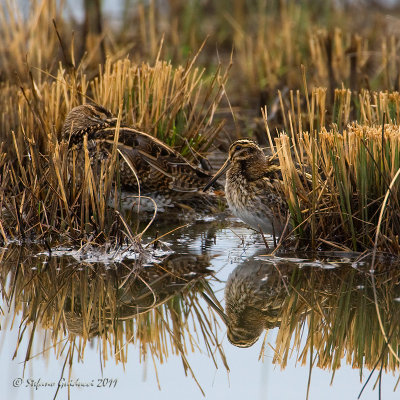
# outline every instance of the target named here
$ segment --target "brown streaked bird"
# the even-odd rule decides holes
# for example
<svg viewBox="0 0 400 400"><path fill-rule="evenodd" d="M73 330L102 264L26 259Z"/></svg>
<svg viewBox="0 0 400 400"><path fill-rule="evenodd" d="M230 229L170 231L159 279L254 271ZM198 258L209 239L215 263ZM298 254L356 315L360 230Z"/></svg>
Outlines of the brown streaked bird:
<svg viewBox="0 0 400 400"><path fill-rule="evenodd" d="M117 147L126 162L121 162L119 166L119 178L123 189L137 191L138 187L136 179L130 167L131 166L139 178L141 193L158 193L174 201L189 198L195 193L201 193L201 189L213 175L190 163L176 151L156 138L128 126L120 125ZM75 170L82 174L85 159L83 149L84 136L87 136L88 149L92 166L100 166L100 161L109 157L113 148L114 138L116 132L117 118L104 108L95 104L85 104L76 107L70 111L65 120L62 133L64 138L69 139L69 164L75 163Z"/></svg>
<svg viewBox="0 0 400 400"><path fill-rule="evenodd" d="M275 327L280 326L282 306L287 295L285 284L281 276L277 271L273 264L260 260L246 260L246 262L237 266L231 273L228 278L225 288L224 294L225 300L225 311L207 296L203 296L209 304L223 320L227 327L227 336L230 343L238 347L250 347L257 341L265 329L271 329Z"/></svg>
<svg viewBox="0 0 400 400"><path fill-rule="evenodd" d="M283 229L288 209L283 191L281 169L271 158L266 157L263 151L254 141L247 139L239 139L230 146L227 160L219 170L203 189L205 192L226 170L225 196L232 213L250 226L258 231L269 233L275 232L279 234Z"/></svg>
<svg viewBox="0 0 400 400"><path fill-rule="evenodd" d="M97 131L107 127L116 126L117 118L109 111L100 105L94 104L83 104L73 108L66 116L62 130L62 135L64 139L69 139L69 145L72 146L83 142L83 137L87 134L89 135Z"/></svg>

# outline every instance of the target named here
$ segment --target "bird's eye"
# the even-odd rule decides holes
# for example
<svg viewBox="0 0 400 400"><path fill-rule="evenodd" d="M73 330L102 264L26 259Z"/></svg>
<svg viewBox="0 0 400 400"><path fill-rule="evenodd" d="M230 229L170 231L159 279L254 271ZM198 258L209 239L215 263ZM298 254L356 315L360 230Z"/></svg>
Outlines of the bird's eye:
<svg viewBox="0 0 400 400"><path fill-rule="evenodd" d="M237 145L235 148L236 151L238 151L242 149L242 146L241 145Z"/></svg>
<svg viewBox="0 0 400 400"><path fill-rule="evenodd" d="M98 113L97 115L96 113L96 118L99 120L103 121L107 120L107 115L104 113Z"/></svg>

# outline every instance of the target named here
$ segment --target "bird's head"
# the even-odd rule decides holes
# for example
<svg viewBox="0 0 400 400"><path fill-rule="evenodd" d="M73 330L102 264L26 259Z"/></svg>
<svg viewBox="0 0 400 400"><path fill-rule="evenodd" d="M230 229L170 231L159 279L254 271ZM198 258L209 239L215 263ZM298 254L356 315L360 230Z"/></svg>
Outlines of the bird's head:
<svg viewBox="0 0 400 400"><path fill-rule="evenodd" d="M253 140L247 139L239 139L232 143L229 149L229 154L227 159L219 170L203 189L205 191L224 173L231 167L240 164L253 169L264 168L267 160L262 149Z"/></svg>
<svg viewBox="0 0 400 400"><path fill-rule="evenodd" d="M230 163L234 163L246 161L255 161L260 160L265 162L265 156L262 149L257 145L257 143L249 139L240 139L231 144L229 150L229 154L228 159Z"/></svg>
<svg viewBox="0 0 400 400"><path fill-rule="evenodd" d="M73 138L89 132L94 129L98 129L111 126L116 126L117 118L112 115L110 111L99 105L95 104L84 104L75 107L68 113L65 119L62 131L63 138Z"/></svg>

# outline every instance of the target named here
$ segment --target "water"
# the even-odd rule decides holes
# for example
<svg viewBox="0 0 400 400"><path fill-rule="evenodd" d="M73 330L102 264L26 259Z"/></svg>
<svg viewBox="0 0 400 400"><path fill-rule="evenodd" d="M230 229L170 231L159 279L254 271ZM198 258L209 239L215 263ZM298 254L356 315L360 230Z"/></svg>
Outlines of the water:
<svg viewBox="0 0 400 400"><path fill-rule="evenodd" d="M196 399L203 398L199 385L208 399L276 399L291 399L306 398L309 375L309 350L305 357L305 365L301 365L299 352L305 347L311 331L315 334L314 357L318 346L318 334L328 337L323 354L336 355L340 346L345 348L340 357L341 367L337 369L331 386L331 372L314 365L311 372L310 399L356 399L370 370L363 368L363 383L360 383L360 368L352 369L345 360L350 351L353 359L378 359L384 343L377 318L373 291L367 262L354 263L354 255L338 253L325 254L316 260L297 254L281 254L277 257L264 257L268 252L259 236L232 219L224 223L206 220L197 223L166 236L163 243L146 263L144 276L133 256L114 265L106 256L101 264L100 252L92 250L92 257L84 256L79 264L68 247L49 258L41 248L21 249L14 245L3 251L0 279L2 287L0 347L2 399L53 399L59 379L64 376L57 398L67 399L68 362L62 375L67 349L74 350L71 374L70 398L85 399L90 395L100 399L121 396L157 399L190 397ZM260 300L263 308L262 318L270 324L266 340L264 361L258 361L266 330L262 332L258 341L250 348L239 348L229 343L226 335L227 329L219 315L208 307L200 292L213 293L229 315L223 289L233 270L244 282L257 271L262 272L265 297ZM377 300L384 326L394 350L398 342L398 275L396 267L377 265L380 269L374 278ZM106 328L111 345L104 347L99 339L99 324L88 322L93 339L84 344L82 326L85 316L84 310L96 320L98 314L116 315L128 325L116 325L116 331L110 319ZM393 392L398 376L398 364L387 350L385 357L391 358L391 368L397 371L382 373L382 399L396 399L400 393ZM209 335L216 335L231 370L228 374L216 345L210 340L210 348L215 357L215 363L210 357L200 326L200 319L206 324L210 320ZM181 334L187 347L184 354L199 384L195 382L189 370L185 376L181 356L172 353L171 339ZM287 367L281 371L280 362L273 363L275 349L284 357L285 348L282 344L282 334L289 336ZM379 373L379 367L362 395L361 399L379 399L378 389L372 390ZM161 364L155 338L162 331L169 353ZM180 317L166 329L154 326L161 321L171 321L168 312L175 312ZM143 362L140 343L153 343L154 361L148 346L147 360ZM24 365L35 320L42 321L35 326L30 360ZM145 328L138 339L127 327L130 323L135 330L139 324ZM125 363L115 361L114 349L116 344ZM373 353L364 357L356 349L363 343L367 343L364 351ZM174 278L166 277L163 271L174 268ZM257 319L246 322L254 332L257 326ZM68 333L76 339L73 346L67 341ZM82 360L78 360L79 346L84 349ZM152 284L152 292L147 291L146 280ZM302 334L295 345L296 329ZM125 344L134 336L136 343ZM26 329L18 346L18 337ZM349 342L362 338L354 346ZM315 325L312 331L310 325L313 318ZM154 337L145 337L150 330ZM158 310L148 317L154 307ZM190 335L194 349L190 349ZM291 308L296 297L296 308ZM39 298L43 304L34 304ZM344 332L339 329L348 324ZM169 228L158 226L161 231Z"/></svg>

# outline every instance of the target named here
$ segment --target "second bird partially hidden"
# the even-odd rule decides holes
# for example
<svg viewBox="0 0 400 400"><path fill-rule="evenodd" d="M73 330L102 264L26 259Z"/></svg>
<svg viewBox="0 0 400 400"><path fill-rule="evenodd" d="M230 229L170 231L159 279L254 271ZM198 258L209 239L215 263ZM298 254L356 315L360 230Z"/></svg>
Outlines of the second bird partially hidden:
<svg viewBox="0 0 400 400"><path fill-rule="evenodd" d="M208 171L194 165L185 159L179 152L152 136L128 126L121 125L118 130L118 140L115 139L117 128L117 118L104 108L96 104L83 104L72 109L67 115L64 123L62 135L69 142L68 160L70 167L70 171L74 171L74 181L82 185L86 167L84 142L86 137L89 160L95 174L99 176L104 160L110 161L114 145L125 161L118 163L118 173L121 189L125 191L138 191L138 180L142 194L147 194L154 198L160 199L165 206L185 202L204 205L212 204L210 196L205 196L201 189L212 176ZM131 206L129 200L127 206Z"/></svg>

